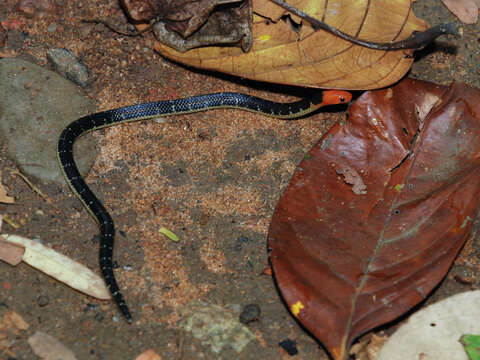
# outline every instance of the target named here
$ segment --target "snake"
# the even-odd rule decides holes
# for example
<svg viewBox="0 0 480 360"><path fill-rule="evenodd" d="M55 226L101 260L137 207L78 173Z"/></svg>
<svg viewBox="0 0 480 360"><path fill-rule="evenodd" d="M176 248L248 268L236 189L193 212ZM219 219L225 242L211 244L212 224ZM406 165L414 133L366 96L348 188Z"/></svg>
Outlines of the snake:
<svg viewBox="0 0 480 360"><path fill-rule="evenodd" d="M73 192L80 200L99 225L100 237L99 264L105 283L120 311L128 323L132 323L132 316L116 281L113 270L113 254L115 231L113 219L102 203L90 189L83 179L74 160L73 145L76 139L89 132L117 124L149 119L157 117L192 113L221 108L233 108L253 112L272 117L283 119L293 119L303 117L326 105L333 105L347 103L351 100L352 96L349 92L341 90L327 90L315 94L310 98L288 103L278 103L246 94L227 92L209 94L177 99L145 103L128 106L87 115L74 121L63 130L58 140L57 155L60 166L67 183Z"/></svg>

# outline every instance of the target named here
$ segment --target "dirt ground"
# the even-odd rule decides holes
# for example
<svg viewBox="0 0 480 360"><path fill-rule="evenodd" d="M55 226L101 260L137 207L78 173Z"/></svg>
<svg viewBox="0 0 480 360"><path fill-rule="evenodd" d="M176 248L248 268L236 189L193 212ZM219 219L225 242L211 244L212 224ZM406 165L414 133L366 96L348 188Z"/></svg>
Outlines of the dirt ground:
<svg viewBox="0 0 480 360"><path fill-rule="evenodd" d="M0 263L0 317L11 310L20 314L29 325L28 330L10 334L0 349L0 359L36 359L26 339L38 330L48 333L72 350L79 359L132 359L150 347L166 359L279 359L291 357L277 344L286 339L296 340L299 353L294 359L327 359L324 349L291 316L283 303L272 278L261 273L267 266L266 238L270 219L277 201L302 156L334 122L344 117L344 112L321 113L295 122L286 122L233 110L216 111L168 118L162 125L151 121L118 126L91 134L99 141L98 157L86 180L111 212L118 228L114 257L118 263L116 275L134 317L132 326L123 321L114 303L99 301L76 292L24 264L14 267ZM116 1L62 1L57 14L29 20L15 10L19 1L3 0L0 10L0 21L18 19L26 36L11 43L19 57L47 67L45 52L50 48L64 47L75 53L89 68L93 81L85 91L103 110L137 103L223 91L243 92L280 101L308 95L310 91L258 83L183 67L164 59L152 50L153 36L130 38L117 35L100 25L81 24L79 18L105 16L122 25L126 20ZM98 272L97 224L65 185L35 183L54 201L51 205L39 197L19 178L5 171L2 180L16 200L15 205L0 206L0 211L22 225L16 231L4 223L2 231L38 239ZM234 312L248 304L258 304L261 309L260 319L247 325L257 338L239 354L229 346L218 355L178 325L182 306L196 299L219 305ZM456 40L442 40L420 52L409 76L444 84L457 80L480 88L480 28L478 24L464 27L464 37ZM445 279L428 299L427 304L466 290L480 288L480 225L477 219L472 235ZM415 14L431 24L456 20L439 0L417 0ZM0 137L0 170L16 165L5 156L5 146ZM171 242L157 231L162 226L172 230L182 239L179 243ZM381 329L389 334L398 326L396 322Z"/></svg>

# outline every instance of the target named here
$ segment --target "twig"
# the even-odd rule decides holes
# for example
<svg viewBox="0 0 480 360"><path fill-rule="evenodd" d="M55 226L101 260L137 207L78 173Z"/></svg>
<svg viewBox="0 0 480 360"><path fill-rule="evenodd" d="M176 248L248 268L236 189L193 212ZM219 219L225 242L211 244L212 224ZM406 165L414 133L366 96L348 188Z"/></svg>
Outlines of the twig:
<svg viewBox="0 0 480 360"><path fill-rule="evenodd" d="M15 229L17 229L21 226L16 223L16 222L11 219L6 215L3 215L2 218L3 221Z"/></svg>
<svg viewBox="0 0 480 360"><path fill-rule="evenodd" d="M51 204L53 203L52 199L50 198L46 195L37 187L24 175L17 170L12 168L7 168L7 170L9 170L11 174L14 174L18 176L27 183L28 186L48 203Z"/></svg>
<svg viewBox="0 0 480 360"><path fill-rule="evenodd" d="M310 23L314 30L323 30L328 32L354 44L368 48L378 50L385 50L418 49L422 49L438 37L445 34L449 34L458 36L462 34L462 28L456 23L449 23L436 25L422 32L415 32L407 39L395 42L379 43L362 40L351 36L311 16L281 0L270 0L272 2L303 19Z"/></svg>

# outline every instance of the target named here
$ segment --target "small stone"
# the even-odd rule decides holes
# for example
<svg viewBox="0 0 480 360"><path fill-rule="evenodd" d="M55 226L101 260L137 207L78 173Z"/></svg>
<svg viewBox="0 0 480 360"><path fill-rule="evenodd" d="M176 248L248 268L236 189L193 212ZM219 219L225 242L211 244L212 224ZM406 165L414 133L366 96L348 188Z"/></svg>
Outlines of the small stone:
<svg viewBox="0 0 480 360"><path fill-rule="evenodd" d="M57 24L53 23L52 23L48 26L47 31L51 33L52 33L56 31L57 29Z"/></svg>
<svg viewBox="0 0 480 360"><path fill-rule="evenodd" d="M40 295L37 299L37 304L41 307L47 306L49 303L49 297L46 295Z"/></svg>
<svg viewBox="0 0 480 360"><path fill-rule="evenodd" d="M47 58L50 63L54 66L56 72L77 84L82 87L86 87L88 84L90 79L88 69L80 60L76 58L74 54L68 50L63 48L59 48L55 49L51 49L47 51Z"/></svg>
<svg viewBox="0 0 480 360"><path fill-rule="evenodd" d="M97 305L89 303L87 303L85 307L84 312L89 312L87 311L94 310L97 306Z"/></svg>
<svg viewBox="0 0 480 360"><path fill-rule="evenodd" d="M281 347L286 351L288 355L293 356L298 354L298 351L296 341L289 339L287 339L280 342L279 345Z"/></svg>
<svg viewBox="0 0 480 360"><path fill-rule="evenodd" d="M237 242L234 248L236 251L240 251L242 249L242 245L248 243L249 241L249 239L248 238L244 236L241 236L237 238L236 242Z"/></svg>
<svg viewBox="0 0 480 360"><path fill-rule="evenodd" d="M244 323L245 324L258 320L260 316L261 312L261 311L260 307L256 304L247 304L243 309L239 317L240 322Z"/></svg>

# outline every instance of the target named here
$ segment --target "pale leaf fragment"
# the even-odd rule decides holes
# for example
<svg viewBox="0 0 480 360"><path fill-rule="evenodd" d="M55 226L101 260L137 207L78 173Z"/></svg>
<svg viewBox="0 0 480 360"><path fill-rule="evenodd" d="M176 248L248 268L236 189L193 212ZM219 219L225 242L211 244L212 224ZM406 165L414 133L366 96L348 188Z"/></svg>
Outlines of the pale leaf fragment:
<svg viewBox="0 0 480 360"><path fill-rule="evenodd" d="M466 24L473 24L477 23L478 19L479 2L475 0L441 0L444 4L460 21Z"/></svg>
<svg viewBox="0 0 480 360"><path fill-rule="evenodd" d="M14 311L10 311L4 315L2 319L2 324L6 326L4 327L10 328L14 328L20 330L26 330L29 328L29 324L16 312Z"/></svg>
<svg viewBox="0 0 480 360"><path fill-rule="evenodd" d="M363 336L359 341L350 348L350 355L354 355L356 360L378 360L379 353L381 349L388 339L388 336L382 334L378 335L374 334L368 334Z"/></svg>
<svg viewBox="0 0 480 360"><path fill-rule="evenodd" d="M0 260L2 260L13 266L15 266L22 261L25 250L24 246L21 246L0 240Z"/></svg>
<svg viewBox="0 0 480 360"><path fill-rule="evenodd" d="M23 261L35 268L79 291L99 299L110 299L111 296L102 278L83 265L41 244L26 238L14 235L2 234L3 240L15 244L20 245L25 247L25 252L23 257Z"/></svg>
<svg viewBox="0 0 480 360"><path fill-rule="evenodd" d="M38 331L27 340L29 344L35 354L44 360L76 360L76 358L72 351L66 347L55 338L43 332Z"/></svg>
<svg viewBox="0 0 480 360"><path fill-rule="evenodd" d="M162 360L162 357L153 350L152 349L148 349L136 357L135 360Z"/></svg>

